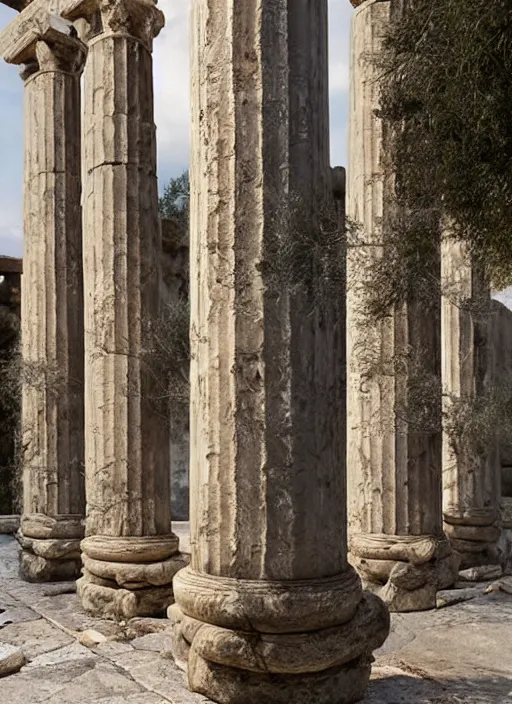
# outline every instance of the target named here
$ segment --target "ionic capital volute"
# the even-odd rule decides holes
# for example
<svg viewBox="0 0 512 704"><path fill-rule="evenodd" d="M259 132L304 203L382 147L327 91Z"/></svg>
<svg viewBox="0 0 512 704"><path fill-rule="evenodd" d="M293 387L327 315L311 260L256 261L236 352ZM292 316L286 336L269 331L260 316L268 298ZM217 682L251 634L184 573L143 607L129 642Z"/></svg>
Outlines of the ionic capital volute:
<svg viewBox="0 0 512 704"><path fill-rule="evenodd" d="M57 17L49 15L44 20L28 25L25 32L17 37L11 46L6 49L3 58L9 63L22 66L20 74L25 81L37 72L57 71L79 75L83 68L87 52L86 45L77 38L74 28Z"/></svg>

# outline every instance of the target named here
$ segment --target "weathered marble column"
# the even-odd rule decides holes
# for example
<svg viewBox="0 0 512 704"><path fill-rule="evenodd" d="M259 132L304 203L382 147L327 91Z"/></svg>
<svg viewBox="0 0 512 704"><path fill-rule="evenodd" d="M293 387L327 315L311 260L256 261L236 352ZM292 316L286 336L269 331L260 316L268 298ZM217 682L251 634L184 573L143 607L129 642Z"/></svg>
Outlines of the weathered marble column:
<svg viewBox="0 0 512 704"><path fill-rule="evenodd" d="M192 18L192 118L190 298L191 302L191 565L173 578L176 602L168 611L175 624L175 657L188 671L189 688L224 704L308 702L338 704L360 700L368 682L372 651L384 641L389 627L387 610L379 599L362 593L360 580L347 562L344 454L343 389L342 294L311 300L317 279L308 276L294 287L275 274L298 253L288 248L299 228L305 228L315 243L318 209L333 198L330 189L327 77L327 0L313 4L274 0L257 5L250 0L194 0Z"/></svg>
<svg viewBox="0 0 512 704"><path fill-rule="evenodd" d="M455 550L462 555L461 567L470 567L496 563L499 559L496 546L500 533L499 521L501 492L498 450L493 428L485 425L492 422L490 414L478 405L489 403L494 379L494 357L490 293L478 271L473 265L465 243L452 239L448 230L442 245L442 369L445 428L443 435L443 512L446 532ZM464 423L473 409L484 419L484 426L471 429Z"/></svg>
<svg viewBox="0 0 512 704"><path fill-rule="evenodd" d="M88 58L84 76L84 157L85 161L84 210L85 375L86 389L85 423L87 515L85 539L81 542L84 575L78 582L78 594L85 609L107 617L118 618L164 613L172 598L172 576L185 563L178 553L178 539L171 531L169 475L169 425L164 402L159 400L157 372L148 353L152 344L152 324L158 319L161 267L161 242L158 212L155 130L153 112L152 41L164 24L164 18L153 2L138 0L116 0L112 2L78 2L65 12L69 20L87 19Z"/></svg>
<svg viewBox="0 0 512 704"><path fill-rule="evenodd" d="M63 22L49 16L26 21L22 13L0 37L4 58L10 63L23 64L25 132L24 209L24 247L21 305L23 380L22 415L22 448L23 513L19 535L21 547L21 574L31 582L73 578L80 573L80 540L83 535L83 520L85 508L84 469L82 236L80 198L80 77L86 53L84 44L65 33L70 30Z"/></svg>
<svg viewBox="0 0 512 704"><path fill-rule="evenodd" d="M432 412L440 417L441 408L439 315L412 297L380 318L369 316L366 307L373 262L386 254L385 225L392 199L385 191L393 185L385 170L386 148L382 121L375 114L380 102L379 68L377 62L390 18L391 2L378 0L366 0L354 11L351 44L350 122L347 215L361 228L347 254L347 408L348 421L347 450L349 537L351 560L361 575L365 587L381 596L392 611L422 610L434 607L436 591L453 583L457 565L443 530L441 498L441 427L417 426L411 422L414 388L418 377L430 379L428 391L433 395Z"/></svg>

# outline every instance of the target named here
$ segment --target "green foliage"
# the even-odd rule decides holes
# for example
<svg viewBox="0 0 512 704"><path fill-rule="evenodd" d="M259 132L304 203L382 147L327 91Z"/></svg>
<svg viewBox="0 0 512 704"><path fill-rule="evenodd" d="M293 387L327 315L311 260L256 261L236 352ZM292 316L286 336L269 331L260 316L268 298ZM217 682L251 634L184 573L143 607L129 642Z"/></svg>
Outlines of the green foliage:
<svg viewBox="0 0 512 704"><path fill-rule="evenodd" d="M394 11L381 68L381 116L385 120L391 169L396 175L395 197L398 206L414 214L413 221L421 220L422 213L432 224L430 239L438 239L437 226L445 215L456 223L454 235L468 241L475 261L479 261L496 288L512 284L512 99L512 15L508 0L399 0L394 0ZM400 236L410 242L415 241L415 226L410 230L407 223Z"/></svg>
<svg viewBox="0 0 512 704"><path fill-rule="evenodd" d="M189 217L189 208L190 192L189 173L187 169L178 177L172 178L164 189L164 194L159 200L159 211L162 217L173 219L188 231Z"/></svg>

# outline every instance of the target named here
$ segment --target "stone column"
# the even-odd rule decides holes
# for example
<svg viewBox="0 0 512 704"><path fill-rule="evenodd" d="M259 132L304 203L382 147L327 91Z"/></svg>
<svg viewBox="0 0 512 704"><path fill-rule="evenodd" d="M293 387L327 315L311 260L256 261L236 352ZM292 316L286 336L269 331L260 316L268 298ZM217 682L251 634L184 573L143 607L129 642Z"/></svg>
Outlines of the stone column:
<svg viewBox="0 0 512 704"><path fill-rule="evenodd" d="M491 401L494 372L494 351L493 347L490 291L474 266L464 243L453 239L447 230L442 247L442 370L445 420L443 438L443 512L446 532L455 550L461 554L461 567L483 566L498 562L496 546L500 533L499 523L501 490L498 450L492 418L485 406ZM483 423L469 427L470 419L474 422L475 414L480 414Z"/></svg>
<svg viewBox="0 0 512 704"><path fill-rule="evenodd" d="M159 400L160 381L151 359L152 327L160 312L161 239L158 215L155 128L153 116L152 43L165 21L153 2L141 0L115 0L111 2L77 2L65 12L69 20L83 19L89 52L84 77L84 154L85 164L84 205L85 382L86 386L85 423L87 513L85 538L82 542L84 575L78 582L78 593L84 608L103 617L122 618L162 614L172 599L172 576L185 564L178 552L178 539L171 531L169 475L169 427L165 404Z"/></svg>
<svg viewBox="0 0 512 704"><path fill-rule="evenodd" d="M21 547L21 574L30 581L49 581L74 578L80 571L80 540L83 535L83 518L85 510L84 471L82 236L80 198L80 76L87 51L81 42L65 33L70 29L56 18L47 16L36 23L13 21L11 45L2 52L9 63L24 65L21 75L25 82L24 106L25 124L24 219L24 246L21 309L23 377L22 418L22 449L23 513L19 535Z"/></svg>
<svg viewBox="0 0 512 704"><path fill-rule="evenodd" d="M436 591L453 583L457 567L443 531L441 497L441 406L439 318L435 310L426 310L420 301L412 297L380 318L370 316L366 308L373 263L386 254L385 227L392 201L392 180L385 172L386 150L384 126L376 114L380 100L377 61L389 23L391 1L365 0L354 12L351 43L350 123L347 214L360 228L347 251L347 387L348 419L347 442L349 540L351 559L362 577L364 586L381 596L393 612L434 608ZM415 385L423 378L428 380L428 391L432 396L428 415L419 427L413 419ZM423 423L436 417L438 422L431 428Z"/></svg>
<svg viewBox="0 0 512 704"><path fill-rule="evenodd" d="M360 580L347 562L344 454L342 315L343 294L314 298L317 287L315 246L319 232L318 210L333 198L330 190L327 75L327 0L313 4L279 0L253 1L195 0L192 4L192 121L190 290L191 312L191 565L173 578L176 604L168 609L175 626L175 658L188 672L189 688L223 704L283 703L312 700L317 704L355 702L362 697L368 681L372 651L384 642L389 627L387 610L379 599L362 593ZM288 278L296 257L302 257L299 279Z"/></svg>

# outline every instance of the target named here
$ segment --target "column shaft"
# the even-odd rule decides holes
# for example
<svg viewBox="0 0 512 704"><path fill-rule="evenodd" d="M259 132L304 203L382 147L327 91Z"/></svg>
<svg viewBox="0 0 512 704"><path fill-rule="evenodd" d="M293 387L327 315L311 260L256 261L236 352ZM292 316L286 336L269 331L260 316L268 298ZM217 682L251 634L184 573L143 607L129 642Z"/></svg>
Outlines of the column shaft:
<svg viewBox="0 0 512 704"><path fill-rule="evenodd" d="M464 243L450 238L448 231L442 247L442 363L444 406L446 418L443 440L443 510L446 533L451 537L453 547L462 555L462 566L469 567L493 563L499 560L495 545L500 535L499 520L501 491L499 459L493 427L487 427L493 415L484 407L492 402L492 392L494 364L490 292L478 270L472 264L470 256ZM471 428L470 422L480 415L484 425Z"/></svg>
<svg viewBox="0 0 512 704"><path fill-rule="evenodd" d="M34 40L19 53L19 42L5 57L12 63L24 63L25 164L24 181L24 267L21 298L23 381L22 400L22 439L23 513L19 538L21 545L21 572L27 580L71 579L80 572L80 542L85 505L84 481L83 398L83 314L80 155L81 135L80 112L80 77L86 50L82 43L52 28L49 19L45 30L43 22L30 36Z"/></svg>
<svg viewBox="0 0 512 704"><path fill-rule="evenodd" d="M356 9L353 17L351 47L350 131L347 214L361 229L347 254L347 376L348 424L347 445L349 524L351 558L368 588L382 596L392 610L403 611L434 607L436 590L453 582L455 568L449 545L442 531L441 490L441 433L440 428L420 424L433 419L416 419L418 386L434 398L429 415L441 417L439 316L435 305L426 306L412 296L381 317L369 315L367 306L374 263L386 254L386 229L393 205L393 178L386 171L387 143L385 126L376 114L380 103L379 58L390 19L390 1L367 0ZM423 389L422 379L429 379L428 388Z"/></svg>
<svg viewBox="0 0 512 704"><path fill-rule="evenodd" d="M172 575L185 564L178 554L178 539L171 531L169 472L169 426L166 405L159 399L160 381L151 360L152 326L158 321L161 271L161 245L158 209L155 127L153 117L152 39L163 25L163 16L153 3L121 1L105 4L78 3L66 13L69 19L86 18L89 24L88 59L84 75L84 158L85 162L84 211L85 376L86 387L85 424L87 514L86 537L82 543L84 576L78 583L78 593L86 610L117 618L162 613L172 600Z"/></svg>
<svg viewBox="0 0 512 704"><path fill-rule="evenodd" d="M320 285L325 283L316 267L323 209L332 204L328 155L327 62L327 1L297 6L288 0L266 0L258 7L248 0L195 0L192 5L191 292L191 565L174 578L176 605L169 610L175 625L176 659L188 672L189 688L223 704L298 701L314 690L316 702L349 703L362 697L369 675L370 653L387 635L388 617L380 599L362 596L360 582L346 560L343 394L342 290L329 297Z"/></svg>

